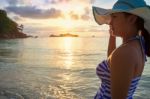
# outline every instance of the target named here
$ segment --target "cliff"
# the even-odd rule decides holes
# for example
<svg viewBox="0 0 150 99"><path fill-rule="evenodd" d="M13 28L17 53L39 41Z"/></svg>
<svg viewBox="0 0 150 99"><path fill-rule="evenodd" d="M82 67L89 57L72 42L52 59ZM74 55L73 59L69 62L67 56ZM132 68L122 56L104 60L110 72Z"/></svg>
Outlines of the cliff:
<svg viewBox="0 0 150 99"><path fill-rule="evenodd" d="M22 33L23 25L18 26L18 24L9 18L8 19L6 11L2 10L0 10L0 39L4 39L19 38L24 38L28 37L26 34Z"/></svg>

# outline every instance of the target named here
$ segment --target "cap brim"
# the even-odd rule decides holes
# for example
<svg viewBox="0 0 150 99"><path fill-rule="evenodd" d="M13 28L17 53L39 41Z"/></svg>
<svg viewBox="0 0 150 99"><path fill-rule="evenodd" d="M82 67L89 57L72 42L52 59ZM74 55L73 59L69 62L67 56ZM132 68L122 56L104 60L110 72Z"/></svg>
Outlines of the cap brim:
<svg viewBox="0 0 150 99"><path fill-rule="evenodd" d="M100 25L105 24L109 24L110 20L110 16L111 10L110 9L106 9L94 7L92 7L94 18L96 22Z"/></svg>
<svg viewBox="0 0 150 99"><path fill-rule="evenodd" d="M110 16L112 13L123 12L128 12L123 10L119 10L105 9L97 7L95 7L93 6L92 8L95 21L100 25L105 24L109 24L110 20Z"/></svg>

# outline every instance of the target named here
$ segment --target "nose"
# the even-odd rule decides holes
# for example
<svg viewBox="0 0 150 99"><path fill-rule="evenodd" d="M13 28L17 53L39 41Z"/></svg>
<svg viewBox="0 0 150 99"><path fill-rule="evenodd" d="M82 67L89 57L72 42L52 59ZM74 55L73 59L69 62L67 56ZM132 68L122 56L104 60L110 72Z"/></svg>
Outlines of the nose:
<svg viewBox="0 0 150 99"><path fill-rule="evenodd" d="M113 19L111 17L109 20L108 26L109 25L110 30L114 29L113 28Z"/></svg>
<svg viewBox="0 0 150 99"><path fill-rule="evenodd" d="M111 17L108 24L111 25L113 24L113 21Z"/></svg>

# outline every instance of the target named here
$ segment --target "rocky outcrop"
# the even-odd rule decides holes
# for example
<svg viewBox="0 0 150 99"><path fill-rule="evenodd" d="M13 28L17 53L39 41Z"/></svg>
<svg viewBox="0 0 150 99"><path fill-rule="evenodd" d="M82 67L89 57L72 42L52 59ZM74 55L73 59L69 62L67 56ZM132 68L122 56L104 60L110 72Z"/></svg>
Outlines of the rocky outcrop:
<svg viewBox="0 0 150 99"><path fill-rule="evenodd" d="M68 33L64 34L62 34L56 35L52 34L48 37L78 37L80 36L73 34Z"/></svg>

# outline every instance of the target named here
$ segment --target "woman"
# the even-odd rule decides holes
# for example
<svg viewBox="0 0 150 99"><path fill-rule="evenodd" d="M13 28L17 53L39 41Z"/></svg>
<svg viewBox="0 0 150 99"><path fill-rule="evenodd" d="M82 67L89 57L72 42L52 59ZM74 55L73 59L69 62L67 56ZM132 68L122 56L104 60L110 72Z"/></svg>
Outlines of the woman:
<svg viewBox="0 0 150 99"><path fill-rule="evenodd" d="M99 7L100 5L97 0L93 5L93 11L94 17L97 23L101 25L102 24L109 24L110 28L110 35L108 49L108 58L98 65L96 72L102 82L99 89L96 94L95 99L133 99L133 95L135 91L142 74L144 66L146 59L146 55L150 57L150 7L146 4L144 0L119 0L116 2L111 10L106 10L102 8ZM117 36L121 37L123 41L122 45L117 48L116 47L116 36Z"/></svg>

